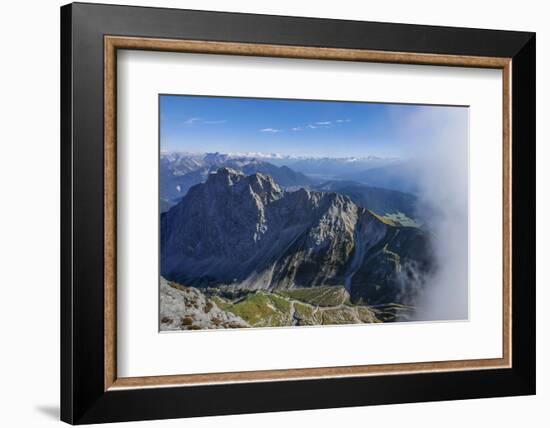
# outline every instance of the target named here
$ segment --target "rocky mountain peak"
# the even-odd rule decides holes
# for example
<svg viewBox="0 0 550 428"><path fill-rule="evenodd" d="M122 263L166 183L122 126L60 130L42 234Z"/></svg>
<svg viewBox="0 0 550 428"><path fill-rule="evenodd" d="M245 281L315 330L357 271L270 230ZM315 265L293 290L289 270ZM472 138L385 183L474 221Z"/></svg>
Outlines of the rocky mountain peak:
<svg viewBox="0 0 550 428"><path fill-rule="evenodd" d="M245 175L237 170L227 167L221 167L214 172L210 174L207 179L206 184L213 183L230 186L234 184L239 182Z"/></svg>
<svg viewBox="0 0 550 428"><path fill-rule="evenodd" d="M271 176L260 173L255 173L247 177L250 187L256 192L274 194L280 193L282 192L281 188L277 185Z"/></svg>
<svg viewBox="0 0 550 428"><path fill-rule="evenodd" d="M284 192L275 182L272 177L258 172L250 175L246 175L241 172L229 167L222 167L209 175L207 180L203 185L204 191L217 193L232 194L242 194L251 196L265 204L277 199L282 196Z"/></svg>

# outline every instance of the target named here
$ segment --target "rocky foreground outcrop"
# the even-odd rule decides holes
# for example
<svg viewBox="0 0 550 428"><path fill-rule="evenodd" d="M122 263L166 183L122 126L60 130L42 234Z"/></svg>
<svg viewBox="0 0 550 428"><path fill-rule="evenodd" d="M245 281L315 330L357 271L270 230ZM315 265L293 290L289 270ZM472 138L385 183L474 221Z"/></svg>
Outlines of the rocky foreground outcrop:
<svg viewBox="0 0 550 428"><path fill-rule="evenodd" d="M262 289L274 290L329 286L342 286L347 290L353 302L361 301L368 305L386 303L407 303L422 282L422 277L431 267L431 254L427 232L419 228L400 226L379 217L370 211L355 204L349 197L333 192L312 191L305 189L289 192L278 186L270 176L259 173L247 175L229 168L220 168L203 183L193 186L181 201L161 216L161 273L167 279L194 287L230 286L250 290Z"/></svg>
<svg viewBox="0 0 550 428"><path fill-rule="evenodd" d="M249 327L249 325L241 318L231 313L220 309L215 302L196 289L172 283L161 277L160 280L160 327L161 331L180 330L219 329Z"/></svg>

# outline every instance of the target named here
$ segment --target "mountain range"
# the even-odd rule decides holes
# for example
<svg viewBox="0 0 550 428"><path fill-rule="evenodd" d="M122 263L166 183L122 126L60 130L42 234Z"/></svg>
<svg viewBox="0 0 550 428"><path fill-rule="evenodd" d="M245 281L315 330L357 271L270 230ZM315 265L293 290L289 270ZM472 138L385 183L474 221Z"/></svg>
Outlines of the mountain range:
<svg viewBox="0 0 550 428"><path fill-rule="evenodd" d="M233 154L207 153L203 154L173 153L161 153L160 164L160 212L165 212L181 200L192 186L206 181L207 177L221 167L228 167L248 175L258 172L271 176L277 185L286 190L295 190L301 187L312 190L337 192L349 196L353 202L378 214L409 224L416 224L417 216L417 198L414 194L401 191L399 189L416 189L415 181L407 178L407 172L402 172L401 176L397 175L400 170L408 171L411 167L395 165L396 160L372 157L360 158L316 158L292 157L275 154L249 154L245 153ZM387 165L364 170L357 170L373 163L377 164L391 162ZM325 180L321 177L332 177L329 172L341 171L336 179ZM307 165L307 170L313 172L305 174L293 168ZM350 175L354 180L341 178ZM254 155L262 156L257 159Z"/></svg>
<svg viewBox="0 0 550 428"><path fill-rule="evenodd" d="M338 178L354 172L362 172L374 168L379 168L399 164L400 160L396 158L385 158L373 156L359 157L288 157L258 158L264 160L278 166L285 165L295 170L304 174L326 180Z"/></svg>
<svg viewBox="0 0 550 428"><path fill-rule="evenodd" d="M357 203L357 199L335 190L340 185L324 183L324 187L311 182L310 178L287 168L267 166L265 162L235 159L216 159L204 156L199 159L186 158L174 163L173 177L189 169L207 175L201 182L189 186L179 202L161 215L161 275L168 280L198 288L219 287L253 290L287 290L328 286L343 286L353 302L361 301L373 305L395 302L404 304L412 298L423 277L432 267L429 233L420 227L406 227L385 218ZM413 202L399 194L396 199L404 206ZM288 184L304 181L303 187L294 188ZM286 186L278 183L287 179ZM213 169L222 162L224 166Z"/></svg>
<svg viewBox="0 0 550 428"><path fill-rule="evenodd" d="M259 172L269 175L282 187L289 188L312 185L316 182L303 174L295 171L284 165L278 166L253 157L237 157L232 155L216 153L199 154L169 153L162 153L160 159L160 190L161 212L165 211L172 206L187 193L191 187L205 181L209 174L221 167L228 167L242 172L248 175Z"/></svg>
<svg viewBox="0 0 550 428"><path fill-rule="evenodd" d="M416 195L420 193L420 186L421 166L414 162L410 161L408 162L401 162L358 171L349 171L339 176L339 180L346 180L358 182L366 185L398 191Z"/></svg>
<svg viewBox="0 0 550 428"><path fill-rule="evenodd" d="M312 186L313 190L325 192L335 192L346 195L357 205L368 209L378 214L383 215L401 213L412 220L418 216L417 209L418 200L415 195L399 191L378 187L370 186L353 181L343 180L332 180L321 184Z"/></svg>

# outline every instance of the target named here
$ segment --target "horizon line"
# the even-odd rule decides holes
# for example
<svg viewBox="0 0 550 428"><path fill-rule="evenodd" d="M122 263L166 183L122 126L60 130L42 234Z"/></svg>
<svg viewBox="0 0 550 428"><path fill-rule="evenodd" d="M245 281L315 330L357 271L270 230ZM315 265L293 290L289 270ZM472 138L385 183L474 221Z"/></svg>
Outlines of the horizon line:
<svg viewBox="0 0 550 428"><path fill-rule="evenodd" d="M291 155L274 152L231 152L209 151L197 151L171 150L161 149L159 154L177 154L200 155L214 154L223 155L230 155L248 157L259 157L280 159L291 158L326 159L372 159L395 160L401 160L405 158L392 155L387 157L374 155L358 156L339 156L335 157L329 156L299 155Z"/></svg>

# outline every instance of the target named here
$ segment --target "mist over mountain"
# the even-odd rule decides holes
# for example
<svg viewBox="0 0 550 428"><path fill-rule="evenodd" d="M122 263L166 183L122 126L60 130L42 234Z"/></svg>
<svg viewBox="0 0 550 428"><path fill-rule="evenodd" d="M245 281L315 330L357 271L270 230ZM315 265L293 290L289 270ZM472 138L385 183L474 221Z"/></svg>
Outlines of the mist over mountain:
<svg viewBox="0 0 550 428"><path fill-rule="evenodd" d="M293 191L286 191L269 175L257 172L248 175L227 166L209 174L205 182L192 186L178 204L161 215L161 275L169 280L199 288L228 286L237 289L287 290L331 286L344 287L352 301L362 301L370 304L410 302L422 282L421 277L433 268L429 234L423 228L404 227L381 217L353 202L350 197L331 191L319 191L303 188Z"/></svg>

